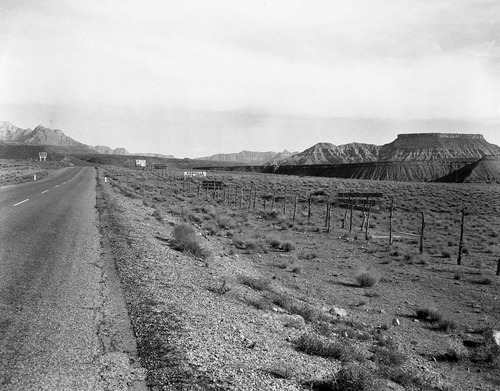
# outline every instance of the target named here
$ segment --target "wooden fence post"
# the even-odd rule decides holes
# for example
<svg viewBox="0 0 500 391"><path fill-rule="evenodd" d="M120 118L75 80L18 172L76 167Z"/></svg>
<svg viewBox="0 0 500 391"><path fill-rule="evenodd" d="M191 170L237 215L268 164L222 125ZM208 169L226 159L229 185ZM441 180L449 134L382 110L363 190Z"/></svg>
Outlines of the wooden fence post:
<svg viewBox="0 0 500 391"><path fill-rule="evenodd" d="M298 195L296 193L294 201L294 206L293 219L294 221L296 217L297 207Z"/></svg>
<svg viewBox="0 0 500 391"><path fill-rule="evenodd" d="M364 209L362 212L363 217L362 220L360 227L360 231L362 232L363 231L366 219L366 213Z"/></svg>
<svg viewBox="0 0 500 391"><path fill-rule="evenodd" d="M243 196L243 189L241 186L240 191L240 199L239 206L240 210L242 208Z"/></svg>
<svg viewBox="0 0 500 391"><path fill-rule="evenodd" d="M390 247L393 243L393 234L392 223L393 215L394 201L392 196L391 199L391 203L389 213L389 245Z"/></svg>
<svg viewBox="0 0 500 391"><path fill-rule="evenodd" d="M465 210L463 209L462 209L461 222L460 236L459 243L458 254L457 261L457 265L461 265L462 258L463 244L464 223L465 214Z"/></svg>
<svg viewBox="0 0 500 391"><path fill-rule="evenodd" d="M328 205L327 220L327 233L330 233L331 223L331 205L330 201L328 201Z"/></svg>
<svg viewBox="0 0 500 391"><path fill-rule="evenodd" d="M350 214L349 229L350 234L352 231L353 215L353 203L351 200L350 205Z"/></svg>
<svg viewBox="0 0 500 391"><path fill-rule="evenodd" d="M499 276L500 276L500 259L499 259L497 264L497 268L496 275Z"/></svg>
<svg viewBox="0 0 500 391"><path fill-rule="evenodd" d="M275 200L275 190L273 190L272 203L271 210L274 210Z"/></svg>
<svg viewBox="0 0 500 391"><path fill-rule="evenodd" d="M283 215L287 214L286 213L286 206L287 190L285 186L284 192L283 207Z"/></svg>
<svg viewBox="0 0 500 391"><path fill-rule="evenodd" d="M310 193L308 200L308 222L310 221L311 213L311 200L312 194Z"/></svg>
<svg viewBox="0 0 500 391"><path fill-rule="evenodd" d="M349 209L348 205L346 205L346 206L343 219L342 222L342 228L343 230L345 226L345 222L347 218L348 209Z"/></svg>
<svg viewBox="0 0 500 391"><path fill-rule="evenodd" d="M251 209L252 205L252 189L253 191L252 187L250 187L249 194L248 209Z"/></svg>
<svg viewBox="0 0 500 391"><path fill-rule="evenodd" d="M325 216L325 222L324 226L327 227L328 225L328 218L329 208L329 204L327 201L326 205Z"/></svg>
<svg viewBox="0 0 500 391"><path fill-rule="evenodd" d="M371 212L372 207L370 204L368 211L366 221L365 239L365 240L369 240L369 232L368 234L369 228L369 223Z"/></svg>
<svg viewBox="0 0 500 391"><path fill-rule="evenodd" d="M420 236L419 253L423 255L424 238L425 222L424 213L425 212L421 211L421 229Z"/></svg>

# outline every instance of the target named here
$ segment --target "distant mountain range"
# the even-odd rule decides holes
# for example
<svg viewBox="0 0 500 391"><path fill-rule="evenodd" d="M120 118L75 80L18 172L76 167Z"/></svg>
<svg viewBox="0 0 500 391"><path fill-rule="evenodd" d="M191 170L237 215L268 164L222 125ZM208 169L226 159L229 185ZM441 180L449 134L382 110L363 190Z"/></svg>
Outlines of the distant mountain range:
<svg viewBox="0 0 500 391"><path fill-rule="evenodd" d="M61 147L54 149L58 152L63 153L89 154L93 153L97 154L114 155L131 155L157 157L168 158L173 158L173 155L166 155L150 153L130 153L124 148L119 148L113 149L107 146L92 146L81 143L67 136L60 129L51 129L40 125L33 129L22 129L6 121L0 122L0 143L18 144L27 145L43 145Z"/></svg>
<svg viewBox="0 0 500 391"><path fill-rule="evenodd" d="M379 146L370 144L354 143L336 146L330 143L319 143L301 152L257 152L245 151L229 154L221 154L195 159L176 159L172 156L152 153L130 153L123 148L112 149L106 146L92 146L81 143L65 135L61 130L47 128L41 125L33 129L22 129L8 122L0 122L0 158L37 158L42 145L51 160L60 160L77 154L79 159L94 163L112 164L115 160L124 164L134 164L136 157L145 156L150 157L151 162L163 162L168 160L171 165L202 167L223 167L228 170L233 165L235 170L259 171L285 174L326 176L361 179L378 179L406 181L416 180L421 181L434 180L460 182L487 182L500 183L500 147L487 142L481 134L441 133L422 133L400 134L393 142Z"/></svg>
<svg viewBox="0 0 500 391"><path fill-rule="evenodd" d="M201 160L219 162L230 162L241 163L251 165L259 165L281 160L288 158L299 152L292 153L286 150L282 152L259 152L245 151L245 150L238 153L218 154L206 157L197 158L194 160Z"/></svg>
<svg viewBox="0 0 500 391"><path fill-rule="evenodd" d="M487 142L481 134L422 133L401 134L391 143L379 146L369 144L353 143L338 146L328 143L318 143L303 151L287 158L270 162L259 166L236 167L232 169L240 171L255 171L269 173L292 175L337 177L342 178L400 181L439 181L500 183L500 172L499 165L500 147ZM232 168L224 167L224 171Z"/></svg>

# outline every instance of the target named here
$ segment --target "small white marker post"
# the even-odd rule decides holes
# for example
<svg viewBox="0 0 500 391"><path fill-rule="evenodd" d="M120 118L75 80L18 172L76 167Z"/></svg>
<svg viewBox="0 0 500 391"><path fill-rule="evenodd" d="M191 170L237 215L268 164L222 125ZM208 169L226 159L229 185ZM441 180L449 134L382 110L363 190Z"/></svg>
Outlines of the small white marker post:
<svg viewBox="0 0 500 391"><path fill-rule="evenodd" d="M107 181L107 177L105 175L105 184Z"/></svg>
<svg viewBox="0 0 500 391"><path fill-rule="evenodd" d="M34 174L34 181L36 181L36 174Z"/></svg>

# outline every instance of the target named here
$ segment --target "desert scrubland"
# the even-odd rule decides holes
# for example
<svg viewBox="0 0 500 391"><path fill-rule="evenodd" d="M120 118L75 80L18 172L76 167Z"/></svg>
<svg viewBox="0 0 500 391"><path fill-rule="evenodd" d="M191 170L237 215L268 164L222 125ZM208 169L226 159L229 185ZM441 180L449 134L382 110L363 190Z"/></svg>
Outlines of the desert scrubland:
<svg viewBox="0 0 500 391"><path fill-rule="evenodd" d="M294 390L494 390L500 388L500 348L494 338L500 325L498 260L500 256L500 187L496 185L450 184L348 180L226 172L208 172L208 179L222 181L227 187L216 190L202 188L200 179L185 180L181 171L150 172L107 166L98 169L98 203L103 231L108 238L126 294L142 365L146 368L151 389ZM349 213L333 205L329 227L326 217L327 205L339 191L382 193L381 204L372 208L366 231L366 213L362 231L363 211L353 211L351 231ZM393 199L393 245L389 245L389 208ZM464 219L461 264L457 265L462 215ZM425 224L421 243L422 215Z"/></svg>

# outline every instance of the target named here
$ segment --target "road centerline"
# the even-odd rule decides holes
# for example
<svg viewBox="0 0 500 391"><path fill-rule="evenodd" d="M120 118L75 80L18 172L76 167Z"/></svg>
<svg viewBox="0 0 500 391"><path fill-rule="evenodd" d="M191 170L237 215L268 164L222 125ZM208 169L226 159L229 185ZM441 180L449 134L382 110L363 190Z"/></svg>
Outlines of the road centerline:
<svg viewBox="0 0 500 391"><path fill-rule="evenodd" d="M42 192L40 193L43 194L49 191L50 190L46 190Z"/></svg>
<svg viewBox="0 0 500 391"><path fill-rule="evenodd" d="M17 206L26 202L30 200L28 199L26 199L24 200L13 205L13 206Z"/></svg>

